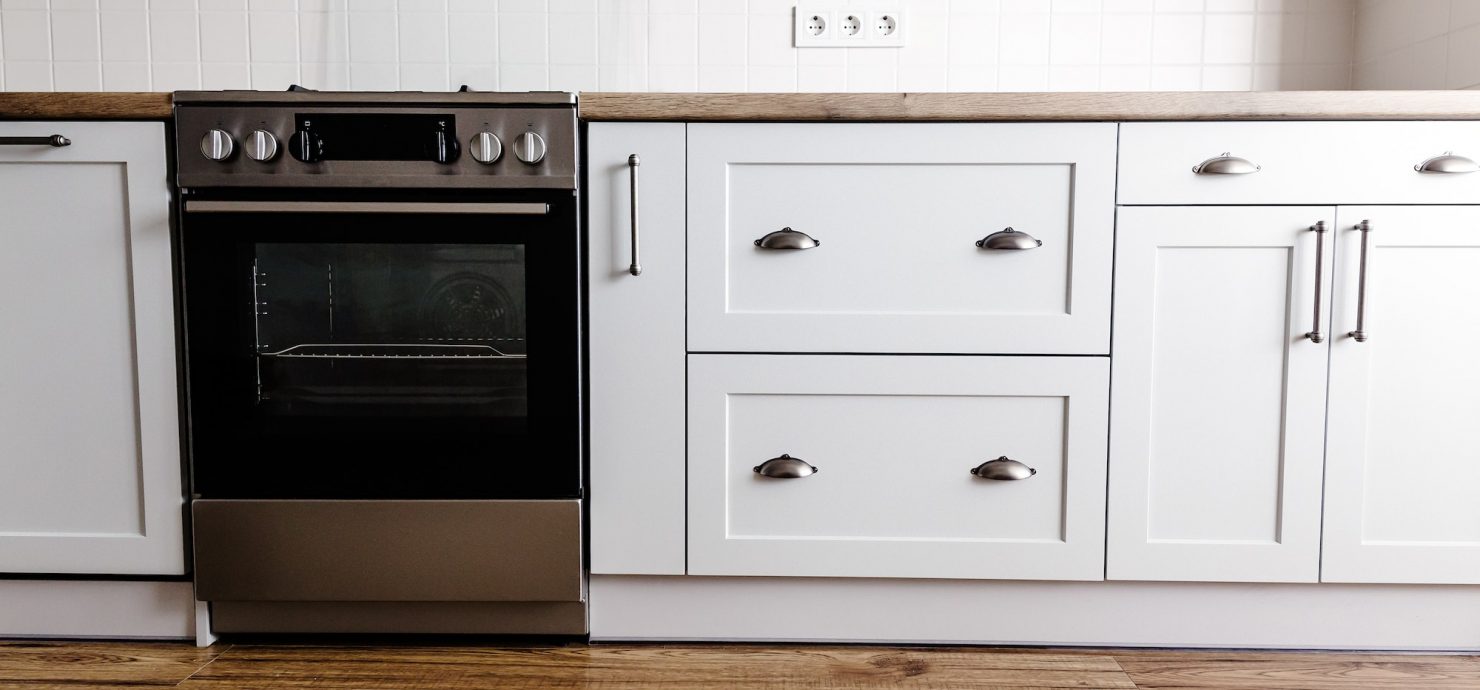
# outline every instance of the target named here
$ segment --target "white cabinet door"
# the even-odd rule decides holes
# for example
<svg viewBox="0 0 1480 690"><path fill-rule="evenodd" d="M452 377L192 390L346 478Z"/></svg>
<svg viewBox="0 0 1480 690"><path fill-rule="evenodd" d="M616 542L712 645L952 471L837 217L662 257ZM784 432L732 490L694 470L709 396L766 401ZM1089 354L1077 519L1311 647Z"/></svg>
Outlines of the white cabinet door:
<svg viewBox="0 0 1480 690"><path fill-rule="evenodd" d="M1324 410L1328 339L1319 344L1306 337L1316 317L1316 282L1322 281L1320 321L1328 331L1333 208L1328 207L1120 208L1117 233L1107 578L1127 580L1270 581L1306 582L1318 579ZM1316 221L1325 222L1324 252L1317 254Z"/></svg>
<svg viewBox="0 0 1480 690"><path fill-rule="evenodd" d="M1480 344L1480 207L1342 207L1338 209L1336 290L1334 298L1322 581L1344 582L1480 583ZM1362 232L1357 225L1368 221L1364 342L1352 337L1361 303Z"/></svg>
<svg viewBox="0 0 1480 690"><path fill-rule="evenodd" d="M0 572L132 574L180 574L185 573L182 488L165 128L162 123L0 123L0 136L65 135L71 146L0 146L0 323L0 502Z"/></svg>
<svg viewBox="0 0 1480 690"><path fill-rule="evenodd" d="M1109 297L1114 203L1115 125L1100 123L1017 124L699 124L689 126L688 326L691 351L727 352L1107 354L1109 343ZM766 236L799 238L801 232L821 243L808 249L769 249L756 243ZM1018 249L1000 248L997 242L1022 240ZM1008 228L985 248L977 243Z"/></svg>
<svg viewBox="0 0 1480 690"><path fill-rule="evenodd" d="M685 255L684 251L685 125L664 123L592 123L588 131L590 439L589 489L591 517L591 572L601 574L684 574L685 343L684 336ZM638 247L634 254L631 202L638 198ZM636 191L632 187L631 155L638 156ZM640 276L629 271L634 259L641 261Z"/></svg>
<svg viewBox="0 0 1480 690"><path fill-rule="evenodd" d="M1104 357L826 356L816 355L690 355L689 392L689 574L698 575L955 578L1100 580L1103 568L1108 363ZM973 476L973 468L1004 455L1037 471L1031 476L1010 481ZM756 467L781 456L771 467L801 460L817 468L816 474L795 478L764 477Z"/></svg>

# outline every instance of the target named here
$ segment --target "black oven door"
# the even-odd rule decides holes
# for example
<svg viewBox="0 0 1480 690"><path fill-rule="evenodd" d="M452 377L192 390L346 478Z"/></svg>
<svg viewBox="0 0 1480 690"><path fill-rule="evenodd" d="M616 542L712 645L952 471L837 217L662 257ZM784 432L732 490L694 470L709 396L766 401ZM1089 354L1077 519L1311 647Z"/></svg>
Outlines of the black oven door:
<svg viewBox="0 0 1480 690"><path fill-rule="evenodd" d="M204 498L385 499L570 498L580 494L579 276L578 233L573 196L564 191L474 202L383 196L296 201L192 198L184 202L182 234L193 491Z"/></svg>

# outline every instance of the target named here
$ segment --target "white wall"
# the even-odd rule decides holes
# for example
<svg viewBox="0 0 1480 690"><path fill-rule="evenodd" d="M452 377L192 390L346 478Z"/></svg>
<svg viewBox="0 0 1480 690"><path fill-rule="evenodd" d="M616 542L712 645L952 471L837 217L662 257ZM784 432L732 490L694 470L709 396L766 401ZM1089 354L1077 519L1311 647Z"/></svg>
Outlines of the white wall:
<svg viewBox="0 0 1480 690"><path fill-rule="evenodd" d="M1480 0L1362 0L1359 6L1354 78L1356 89L1480 89Z"/></svg>
<svg viewBox="0 0 1480 690"><path fill-rule="evenodd" d="M541 89L631 91L875 91L1348 89L1356 0L900 0L908 8L909 45L901 49L796 49L791 46L793 0L0 0L0 90L69 90L282 89L292 82L325 89L442 90L466 83L481 89Z"/></svg>

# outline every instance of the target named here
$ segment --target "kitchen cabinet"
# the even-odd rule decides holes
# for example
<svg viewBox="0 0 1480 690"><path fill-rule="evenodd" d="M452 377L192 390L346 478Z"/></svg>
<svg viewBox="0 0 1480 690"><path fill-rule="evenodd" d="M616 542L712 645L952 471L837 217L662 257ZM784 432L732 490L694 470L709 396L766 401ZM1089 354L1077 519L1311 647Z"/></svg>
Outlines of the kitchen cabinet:
<svg viewBox="0 0 1480 690"><path fill-rule="evenodd" d="M1329 332L1317 342L1306 335L1313 330L1328 331L1330 287L1332 256L1332 207L1122 207L1118 215L1110 468L1107 573L1109 579L1315 582L1319 577L1324 409Z"/></svg>
<svg viewBox="0 0 1480 690"><path fill-rule="evenodd" d="M685 564L685 318L685 125L662 123L591 123L588 133L588 256L590 460L589 464L591 555L591 572L607 574L684 574Z"/></svg>
<svg viewBox="0 0 1480 690"><path fill-rule="evenodd" d="M1337 251L1331 351L1322 580L1336 582L1480 583L1480 423L1480 359L1474 345L1480 338L1480 206L1344 206L1338 209L1335 235Z"/></svg>
<svg viewBox="0 0 1480 690"><path fill-rule="evenodd" d="M1102 123L1000 124L772 124L693 124L688 129L688 349L699 352L1062 354L1108 354L1116 126Z"/></svg>
<svg viewBox="0 0 1480 690"><path fill-rule="evenodd" d="M706 575L1095 580L1103 578L1105 449L1108 364L1105 358L761 355L695 355L689 363L689 574ZM995 474L1015 467L1019 475Z"/></svg>
<svg viewBox="0 0 1480 690"><path fill-rule="evenodd" d="M0 360L0 572L129 575L177 575L186 573L169 207L164 124L137 122L0 122L0 137L66 136L71 145L0 145L0 205L5 214L0 255Z"/></svg>

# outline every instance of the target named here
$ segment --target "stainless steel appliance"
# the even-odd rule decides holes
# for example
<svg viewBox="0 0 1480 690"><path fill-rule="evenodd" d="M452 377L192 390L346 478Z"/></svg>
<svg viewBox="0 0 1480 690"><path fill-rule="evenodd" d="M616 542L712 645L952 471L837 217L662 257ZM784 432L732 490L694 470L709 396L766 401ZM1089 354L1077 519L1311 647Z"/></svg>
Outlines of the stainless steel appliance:
<svg viewBox="0 0 1480 690"><path fill-rule="evenodd" d="M565 93L335 93L294 90L287 92L187 92L175 94L195 570L197 598L209 602L217 632L385 632L582 634L586 631L581 508L580 293L576 98Z"/></svg>

